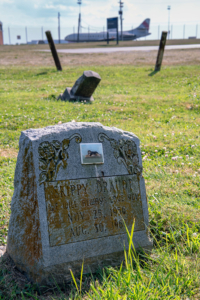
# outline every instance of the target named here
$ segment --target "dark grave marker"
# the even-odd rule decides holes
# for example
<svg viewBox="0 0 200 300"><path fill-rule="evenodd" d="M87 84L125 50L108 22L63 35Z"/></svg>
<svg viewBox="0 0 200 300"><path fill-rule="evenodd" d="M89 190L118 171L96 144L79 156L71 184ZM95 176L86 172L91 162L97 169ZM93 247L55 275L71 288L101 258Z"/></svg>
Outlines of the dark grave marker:
<svg viewBox="0 0 200 300"><path fill-rule="evenodd" d="M99 74L95 72L91 71L84 71L83 75L77 79L77 80L72 88L66 88L64 92L64 93L59 95L58 100L69 101L83 101L85 100L89 102L94 101L93 94L98 85L101 80L101 78Z"/></svg>

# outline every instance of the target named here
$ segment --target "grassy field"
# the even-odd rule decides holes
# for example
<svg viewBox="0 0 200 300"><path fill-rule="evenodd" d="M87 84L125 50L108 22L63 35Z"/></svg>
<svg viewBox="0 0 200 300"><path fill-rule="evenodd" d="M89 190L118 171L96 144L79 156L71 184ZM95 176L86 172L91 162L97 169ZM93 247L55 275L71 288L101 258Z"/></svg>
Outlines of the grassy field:
<svg viewBox="0 0 200 300"><path fill-rule="evenodd" d="M38 128L74 120L78 122L100 122L104 125L117 127L134 133L140 138L145 180L148 199L150 223L150 233L154 241L154 248L150 256L129 254L126 263L120 268L108 268L92 276L84 276L80 294L80 282L77 278L77 289L75 284L66 285L65 290L56 289L52 290L47 288L42 295L18 272L6 256L0 263L0 300L7 299L136 299L200 299L200 163L199 159L200 153L199 141L200 137L200 66L196 65L185 66L183 60L182 65L171 66L167 65L158 73L153 76L149 76L153 70L153 64L141 66L115 64L109 66L84 64L84 57L81 65L64 67L64 72L56 72L54 66L30 66L27 60L27 66L14 66L10 64L0 67L0 245L6 245L6 241L10 211L10 203L13 192L13 182L19 138L21 131L31 128ZM75 81L86 69L90 69L100 74L102 80L94 95L95 100L93 104L75 103L67 103L55 100L57 96L68 86L72 86Z"/></svg>

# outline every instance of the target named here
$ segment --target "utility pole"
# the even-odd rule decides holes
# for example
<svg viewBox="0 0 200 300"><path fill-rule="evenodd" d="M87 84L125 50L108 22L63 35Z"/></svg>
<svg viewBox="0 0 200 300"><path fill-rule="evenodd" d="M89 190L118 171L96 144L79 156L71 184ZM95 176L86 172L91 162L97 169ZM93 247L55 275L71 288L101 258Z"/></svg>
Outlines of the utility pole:
<svg viewBox="0 0 200 300"><path fill-rule="evenodd" d="M122 12L123 5L124 3L120 0L119 4L120 4L119 12L121 25L121 41L123 41L123 10Z"/></svg>
<svg viewBox="0 0 200 300"><path fill-rule="evenodd" d="M27 27L25 27L26 39L26 43L28 43L28 38Z"/></svg>
<svg viewBox="0 0 200 300"><path fill-rule="evenodd" d="M78 0L77 3L79 6L79 11L78 26L78 31L77 42L79 42L79 36L81 24L81 8L82 0Z"/></svg>
<svg viewBox="0 0 200 300"><path fill-rule="evenodd" d="M10 28L8 26L8 30L9 42L10 46L11 45L11 41L10 32Z"/></svg>
<svg viewBox="0 0 200 300"><path fill-rule="evenodd" d="M168 11L168 39L170 39L170 12L171 6L170 5L167 7Z"/></svg>
<svg viewBox="0 0 200 300"><path fill-rule="evenodd" d="M58 11L58 41L60 45L60 14Z"/></svg>

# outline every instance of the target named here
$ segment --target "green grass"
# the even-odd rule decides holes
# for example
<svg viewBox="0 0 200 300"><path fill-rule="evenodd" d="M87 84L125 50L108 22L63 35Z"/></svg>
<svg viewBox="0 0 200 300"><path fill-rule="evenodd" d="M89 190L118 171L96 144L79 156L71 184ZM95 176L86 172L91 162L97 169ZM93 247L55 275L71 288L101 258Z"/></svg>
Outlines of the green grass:
<svg viewBox="0 0 200 300"><path fill-rule="evenodd" d="M200 137L200 66L165 67L160 72L153 76L147 76L154 70L149 67L119 66L99 66L68 68L61 72L56 72L54 68L44 67L37 68L1 67L0 72L0 148L8 152L8 157L0 156L0 244L5 245L10 212L10 203L13 191L13 183L16 160L10 153L17 152L20 132L29 128L37 128L73 120L84 122L100 122L104 125L117 127L134 133L141 139L141 149L143 158L144 176L146 184L149 208L150 222L150 232L154 240L154 248L152 253L148 258L142 254L133 256L129 255L126 264L120 268L107 268L93 277L83 276L82 294L78 293L75 287L68 286L66 292L58 289L47 296L49 292L41 296L36 296L36 289L30 284L19 288L16 280L12 280L5 266L0 271L0 299L24 299L29 298L28 294L35 295L35 299L65 299L72 298L101 299L200 299L200 293L200 160L200 149L199 145ZM67 103L55 100L57 96L68 86L70 87L86 68L100 73L102 80L94 95L95 100L94 104L74 103Z"/></svg>

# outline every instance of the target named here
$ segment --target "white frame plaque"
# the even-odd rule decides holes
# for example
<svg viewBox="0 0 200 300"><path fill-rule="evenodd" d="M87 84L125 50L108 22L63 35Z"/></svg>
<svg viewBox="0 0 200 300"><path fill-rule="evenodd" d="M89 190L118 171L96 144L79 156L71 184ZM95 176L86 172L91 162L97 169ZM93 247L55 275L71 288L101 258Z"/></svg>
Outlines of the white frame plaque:
<svg viewBox="0 0 200 300"><path fill-rule="evenodd" d="M80 146L81 160L81 164L104 164L104 159L102 143L81 143Z"/></svg>

